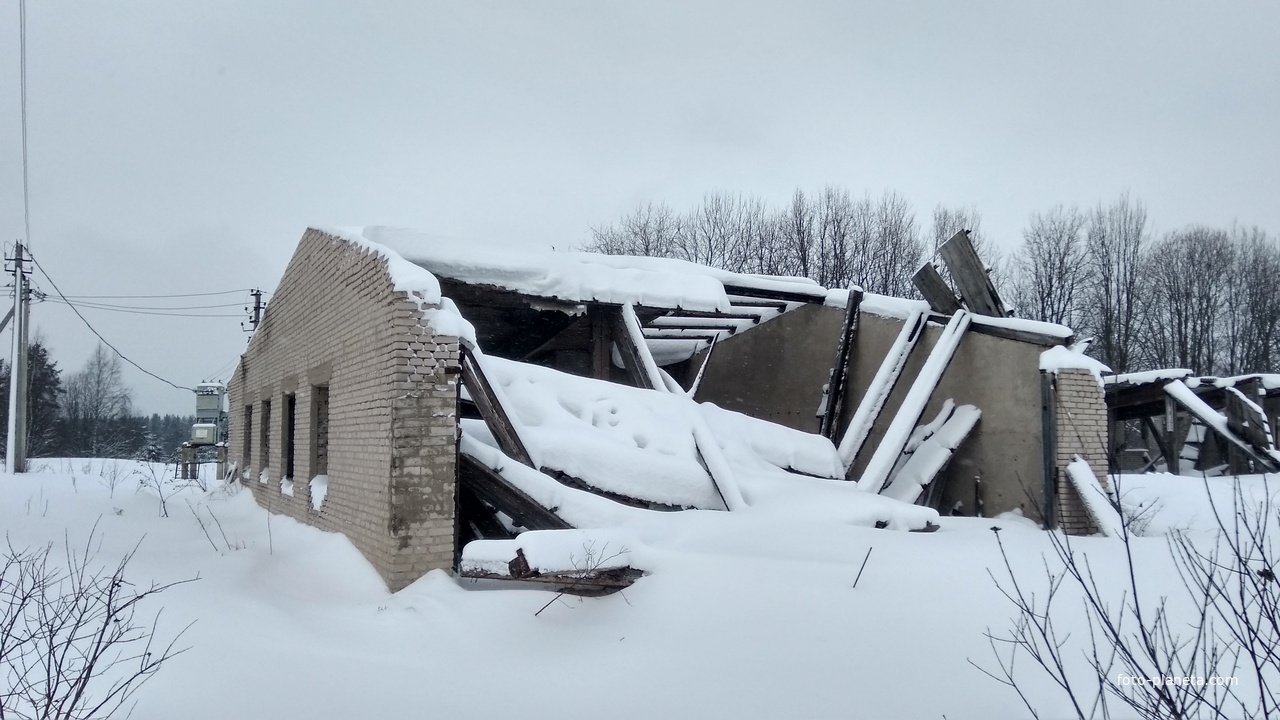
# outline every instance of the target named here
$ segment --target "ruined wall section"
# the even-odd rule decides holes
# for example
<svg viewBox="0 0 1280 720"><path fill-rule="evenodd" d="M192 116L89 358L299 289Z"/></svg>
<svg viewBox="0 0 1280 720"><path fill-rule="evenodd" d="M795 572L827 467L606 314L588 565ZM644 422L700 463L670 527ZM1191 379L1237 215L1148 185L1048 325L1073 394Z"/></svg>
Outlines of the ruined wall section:
<svg viewBox="0 0 1280 720"><path fill-rule="evenodd" d="M1097 533L1099 529L1085 508L1082 500L1067 476L1064 468L1078 456L1087 461L1104 490L1109 488L1107 449L1108 445L1107 409L1104 392L1095 376L1086 369L1065 369L1057 372L1054 384L1055 388L1057 525L1066 533L1084 535Z"/></svg>
<svg viewBox="0 0 1280 720"><path fill-rule="evenodd" d="M382 257L375 252L316 230L306 231L229 386L230 402L230 455L244 484L264 508L315 526L347 535L394 591L433 568L450 568L453 559L457 338L434 336L419 300L394 288ZM292 495L285 477L288 460L288 397L294 400ZM312 496L312 478L327 475L327 491L322 502ZM327 443L323 441L319 396L328 392Z"/></svg>

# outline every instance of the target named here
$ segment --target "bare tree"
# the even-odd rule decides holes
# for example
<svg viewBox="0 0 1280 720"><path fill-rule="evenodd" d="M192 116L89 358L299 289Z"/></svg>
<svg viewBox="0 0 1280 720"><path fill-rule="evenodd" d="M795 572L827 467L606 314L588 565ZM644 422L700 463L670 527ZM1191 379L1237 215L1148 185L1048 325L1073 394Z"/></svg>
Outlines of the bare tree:
<svg viewBox="0 0 1280 720"><path fill-rule="evenodd" d="M1234 264L1233 250L1228 235L1222 231L1198 226L1169 234L1152 248L1149 259L1150 277L1142 339L1146 357L1155 367L1184 367L1200 373L1214 373L1218 368L1220 321L1224 313L1231 270Z"/></svg>
<svg viewBox="0 0 1280 720"><path fill-rule="evenodd" d="M629 215L623 217L617 225L592 228L593 239L584 249L605 254L662 257L673 257L677 254L678 240L681 233L681 219L665 204L648 203Z"/></svg>
<svg viewBox="0 0 1280 720"><path fill-rule="evenodd" d="M1084 328L1094 336L1091 352L1118 373L1128 372L1134 365L1139 329L1144 251L1148 242L1147 213L1141 201L1132 200L1126 192L1110 206L1099 205L1091 215L1086 236L1086 246L1092 282L1088 292L1090 312L1083 318Z"/></svg>
<svg viewBox="0 0 1280 720"><path fill-rule="evenodd" d="M1089 279L1084 234L1087 219L1076 207L1066 208L1060 205L1044 213L1033 213L1023 233L1023 244L1011 263L1016 272L1011 280L1012 296L1021 316L1043 321L1058 323L1074 327L1079 320Z"/></svg>
<svg viewBox="0 0 1280 720"><path fill-rule="evenodd" d="M127 554L113 569L98 566L95 557L99 536L94 528L82 550L66 544L64 562L57 557L51 544L38 549L5 549L0 576L0 719L33 720L103 720L126 708L143 684L182 649L175 647L181 632L168 643L157 643L156 630L159 612L149 617L139 608L163 591L194 579L140 587L126 580L126 569L134 553Z"/></svg>
<svg viewBox="0 0 1280 720"><path fill-rule="evenodd" d="M1231 231L1234 261L1227 287L1227 310L1224 321L1225 373L1232 374L1275 371L1280 357L1280 295L1275 289L1280 273L1280 246L1258 227L1244 228L1237 225Z"/></svg>
<svg viewBox="0 0 1280 720"><path fill-rule="evenodd" d="M131 392L123 383L120 359L100 342L83 369L68 378L62 407L65 439L71 454L92 457L114 457L129 453L134 441L129 421L132 407Z"/></svg>
<svg viewBox="0 0 1280 720"><path fill-rule="evenodd" d="M1002 250L982 229L982 216L975 206L959 207L952 208L939 203L933 210L932 221L932 252L936 255L939 246L961 230L968 230L970 240L976 252L983 260L994 284L1002 295L1009 294L1009 274L1007 270L1009 262ZM944 265L939 268L942 275L947 282L952 282L948 268Z"/></svg>
<svg viewBox="0 0 1280 720"><path fill-rule="evenodd" d="M866 289L883 294L904 297L910 296L915 292L911 277L922 261L923 249L912 208L905 198L895 192L886 191L875 205L875 236L870 249L874 256L865 259L872 266L872 276L868 281Z"/></svg>

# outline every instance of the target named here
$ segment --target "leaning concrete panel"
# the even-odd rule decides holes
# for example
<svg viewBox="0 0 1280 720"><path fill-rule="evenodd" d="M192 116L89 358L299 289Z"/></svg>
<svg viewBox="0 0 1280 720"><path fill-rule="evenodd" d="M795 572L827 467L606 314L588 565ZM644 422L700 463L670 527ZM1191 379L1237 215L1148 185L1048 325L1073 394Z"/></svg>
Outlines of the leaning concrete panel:
<svg viewBox="0 0 1280 720"><path fill-rule="evenodd" d="M818 433L820 420L816 413L822 398L822 388L827 381L844 321L844 311L838 308L816 305L807 305L717 342L696 394L697 400L808 432ZM703 356L699 354L691 365L696 368L701 365Z"/></svg>
<svg viewBox="0 0 1280 720"><path fill-rule="evenodd" d="M975 333L966 334L923 415L933 417L948 397L958 404L973 404L982 410L982 420L971 437L959 448L945 474L945 488L940 507L945 514L959 503L959 513L970 515L977 513L979 489L975 479L980 478L984 514L988 516L1020 507L1027 516L1039 521L1043 481L1040 401L1039 346ZM904 321L863 313L846 408L856 406L897 335ZM902 376L877 420L860 456L856 459L850 476L857 479L888 427L942 331L941 325L929 324L903 371ZM848 421L849 416L842 419L841 431Z"/></svg>

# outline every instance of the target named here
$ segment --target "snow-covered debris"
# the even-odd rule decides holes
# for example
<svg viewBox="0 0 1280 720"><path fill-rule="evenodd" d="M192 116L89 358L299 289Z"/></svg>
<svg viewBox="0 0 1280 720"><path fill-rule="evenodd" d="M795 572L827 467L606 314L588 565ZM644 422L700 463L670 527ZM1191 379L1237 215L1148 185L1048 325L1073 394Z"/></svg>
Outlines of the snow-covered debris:
<svg viewBox="0 0 1280 720"><path fill-rule="evenodd" d="M734 273L676 259L620 256L581 252L544 252L489 249L437 238L412 230L384 227L337 230L345 238L362 240L388 249L400 257L439 276L470 283L489 284L522 293L577 302L635 303L657 307L731 311L725 285L761 290L773 290L812 296L816 302L825 299L827 291L810 279Z"/></svg>
<svg viewBox="0 0 1280 720"><path fill-rule="evenodd" d="M871 458L858 484L859 489L866 492L877 493L881 491L936 387L957 349L973 315L964 311L958 311L952 318L939 337L933 349Z"/></svg>
<svg viewBox="0 0 1280 720"><path fill-rule="evenodd" d="M520 555L527 566L526 571L544 574L584 574L630 567L640 570L633 563L633 552L639 545L633 533L623 529L569 529L528 531L511 540L478 540L468 543L463 550L459 571L463 574L483 574L510 577L511 562Z"/></svg>
<svg viewBox="0 0 1280 720"><path fill-rule="evenodd" d="M640 366L639 371L646 377L650 388L666 391L667 387L645 340L639 320L635 313L633 304L628 302L622 305L621 312L626 330L639 356Z"/></svg>
<svg viewBox="0 0 1280 720"><path fill-rule="evenodd" d="M1105 492L1087 461L1077 456L1066 468L1066 474L1082 500L1086 509L1104 535L1111 537L1123 537L1123 520Z"/></svg>
<svg viewBox="0 0 1280 720"><path fill-rule="evenodd" d="M1193 373L1188 369L1171 368L1111 375L1105 376L1105 383L1109 385L1141 385L1170 380L1182 380L1190 377Z"/></svg>
<svg viewBox="0 0 1280 720"><path fill-rule="evenodd" d="M917 309L909 314L898 335L863 396L840 442L838 454L846 471L854 462L905 365L907 359L922 332L925 313Z"/></svg>
<svg viewBox="0 0 1280 720"><path fill-rule="evenodd" d="M1060 324L1034 320L1025 318L999 317L974 314L972 318L973 324L991 327L995 327L1044 335L1066 341L1074 336L1074 331L1070 328Z"/></svg>
<svg viewBox="0 0 1280 720"><path fill-rule="evenodd" d="M894 474L892 481L882 494L887 497L910 503L916 502L924 488L931 482L948 462L955 451L972 430L981 417L981 411L971 404L957 407L945 409L934 422L926 427L932 427L911 451L911 455ZM948 399L947 404L955 405Z"/></svg>
<svg viewBox="0 0 1280 720"><path fill-rule="evenodd" d="M930 308L927 302L920 300L915 300L900 298L872 293L865 293L860 306L860 311L883 317L895 319L908 319L917 313L929 314Z"/></svg>
<svg viewBox="0 0 1280 720"><path fill-rule="evenodd" d="M1110 368L1101 362L1083 353L1063 345L1059 345L1042 352L1039 357L1039 367L1041 371L1056 374L1062 370L1071 369L1087 370L1094 375L1100 386L1105 386L1103 375L1110 372Z"/></svg>

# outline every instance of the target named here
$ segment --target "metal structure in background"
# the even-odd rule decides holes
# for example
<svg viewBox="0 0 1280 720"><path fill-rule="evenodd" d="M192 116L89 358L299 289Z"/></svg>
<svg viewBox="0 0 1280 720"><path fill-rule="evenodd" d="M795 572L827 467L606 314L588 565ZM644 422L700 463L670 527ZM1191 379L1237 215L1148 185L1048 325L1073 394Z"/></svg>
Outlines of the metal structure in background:
<svg viewBox="0 0 1280 720"><path fill-rule="evenodd" d="M196 421L192 426L191 440L182 445L180 462L182 479L193 479L197 477L202 453L206 461L210 459L208 451L200 452L208 448L214 448L214 459L217 463L218 478L225 476L227 458L226 449L228 418L225 406L226 386L220 382L201 382L195 387L196 407Z"/></svg>
<svg viewBox="0 0 1280 720"><path fill-rule="evenodd" d="M9 420L6 448L7 470L12 473L26 472L28 389L29 382L27 362L30 292L27 276L32 272L26 265L25 247L20 240L15 245L13 257L7 257L5 262L13 264L11 270L14 276L14 306L10 313L14 323L14 337L9 398Z"/></svg>

